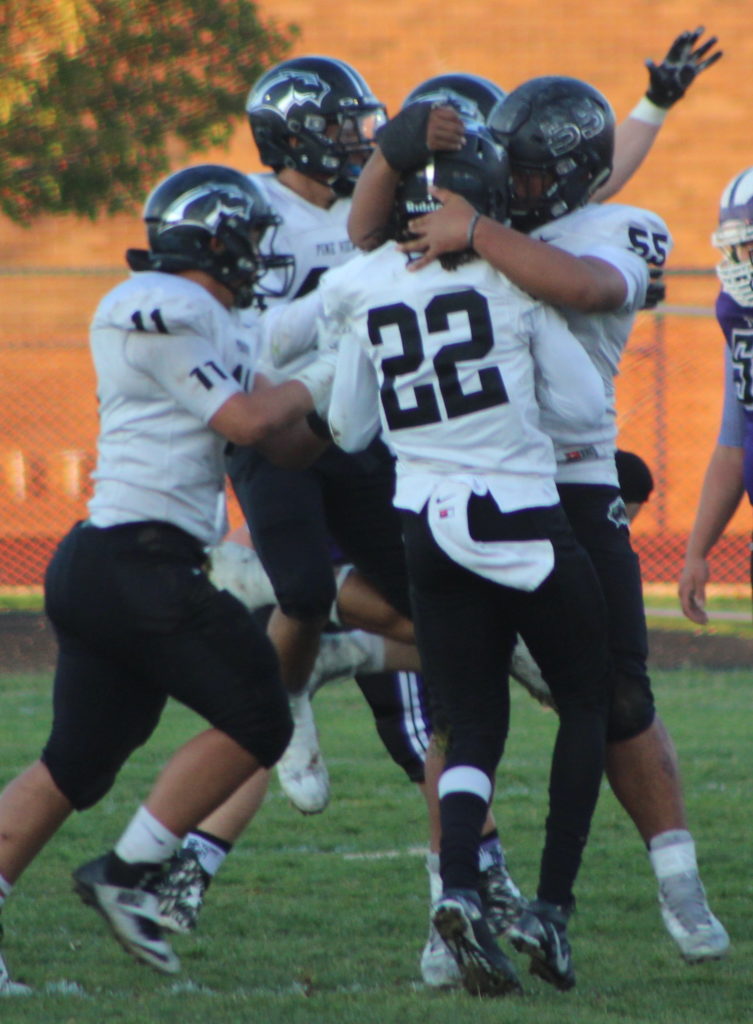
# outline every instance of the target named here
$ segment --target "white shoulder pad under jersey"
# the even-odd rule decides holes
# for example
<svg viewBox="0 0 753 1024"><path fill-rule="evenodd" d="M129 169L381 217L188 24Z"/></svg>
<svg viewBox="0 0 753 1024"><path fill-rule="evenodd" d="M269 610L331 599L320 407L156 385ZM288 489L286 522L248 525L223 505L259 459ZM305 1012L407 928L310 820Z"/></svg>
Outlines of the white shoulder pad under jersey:
<svg viewBox="0 0 753 1024"><path fill-rule="evenodd" d="M671 236L665 222L653 212L620 204L607 203L588 205L535 230L531 236L548 242L576 256L591 256L608 262L620 272L626 283L626 300L620 308L612 312L586 313L564 307L559 308L570 329L587 351L603 380L607 399L607 410L599 429L585 432L548 416L541 421L555 442L558 464L558 482L618 483L613 455L616 438L615 376L637 314L645 299L649 268L663 266L672 246Z"/></svg>
<svg viewBox="0 0 753 1024"><path fill-rule="evenodd" d="M406 269L406 257L390 242L373 252L361 255L323 276L320 287L324 312L341 328L344 360L337 365L330 420L334 436L347 447L358 447L373 428L375 402L364 399L369 389L379 392L379 415L385 440L398 459L396 505L419 510L440 477L461 474L483 479L504 511L556 501L553 483L554 462L551 441L539 428L539 396L593 424L603 411L604 397L600 379L582 348L568 332L561 317L533 301L480 258L449 272L435 262L413 274ZM571 389L585 382L580 401L572 401ZM353 345L360 345L361 358L353 358Z"/></svg>
<svg viewBox="0 0 753 1024"><path fill-rule="evenodd" d="M210 419L231 396L250 388L254 370L255 338L246 331L235 311L227 311L204 287L182 277L155 272L142 272L119 285L103 298L91 322L90 344L97 377L100 423L94 494L89 505L92 521L101 526L141 519L158 519L176 524L208 544L215 537L217 497L224 484L223 448L226 441L207 426Z"/></svg>
<svg viewBox="0 0 753 1024"><path fill-rule="evenodd" d="M347 221L351 205L349 199L337 199L329 208L323 208L303 198L279 181L273 173L253 174L250 179L261 189L274 212L281 218L281 223L262 243L262 248L271 241L276 253L294 255L295 266L292 284L284 296L267 300L268 304L295 299L313 290L324 272L350 259L357 251L348 236ZM279 277L271 272L262 283L278 291Z"/></svg>

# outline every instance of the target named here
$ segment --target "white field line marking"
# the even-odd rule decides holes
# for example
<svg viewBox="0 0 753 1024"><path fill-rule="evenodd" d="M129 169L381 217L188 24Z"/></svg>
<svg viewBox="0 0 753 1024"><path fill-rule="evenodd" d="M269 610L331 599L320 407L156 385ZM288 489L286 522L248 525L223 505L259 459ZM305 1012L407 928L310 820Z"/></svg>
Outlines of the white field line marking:
<svg viewBox="0 0 753 1024"><path fill-rule="evenodd" d="M349 853L342 854L344 860L371 860L392 859L405 856L425 856L427 851L427 847L424 846L420 847L411 847L400 850L396 849L391 849L380 851Z"/></svg>

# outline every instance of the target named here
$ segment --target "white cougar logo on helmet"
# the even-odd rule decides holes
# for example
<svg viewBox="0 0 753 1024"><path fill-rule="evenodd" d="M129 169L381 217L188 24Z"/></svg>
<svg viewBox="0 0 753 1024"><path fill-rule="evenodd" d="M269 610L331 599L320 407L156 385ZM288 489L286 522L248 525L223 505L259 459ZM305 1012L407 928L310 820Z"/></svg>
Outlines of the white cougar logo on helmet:
<svg viewBox="0 0 753 1024"><path fill-rule="evenodd" d="M290 109L296 105L311 101L320 106L323 100L331 90L330 86L318 75L312 72L302 71L297 71L292 75L288 72L282 72L268 83L265 93L265 99L277 87L281 85L287 85L288 89L279 96L272 105L277 110L287 118Z"/></svg>
<svg viewBox="0 0 753 1024"><path fill-rule="evenodd" d="M223 185L221 190L216 190L201 184L179 198L166 210L161 219L164 225L171 225L183 223L193 223L215 230L222 216L237 214L247 217L249 209L249 199L231 186Z"/></svg>

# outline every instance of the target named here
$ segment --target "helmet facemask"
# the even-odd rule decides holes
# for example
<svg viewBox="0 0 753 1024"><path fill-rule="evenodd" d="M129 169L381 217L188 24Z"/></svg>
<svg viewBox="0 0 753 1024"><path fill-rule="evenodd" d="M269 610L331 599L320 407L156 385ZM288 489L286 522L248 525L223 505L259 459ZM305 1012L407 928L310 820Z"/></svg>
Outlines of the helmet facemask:
<svg viewBox="0 0 753 1024"><path fill-rule="evenodd" d="M721 223L712 236L712 244L720 250L723 257L716 269L722 288L726 292L740 305L746 307L753 307L753 223L740 220L728 220Z"/></svg>
<svg viewBox="0 0 753 1024"><path fill-rule="evenodd" d="M741 306L753 308L753 166L737 174L724 189L720 202L719 225L711 239L713 245L720 250L723 258L716 268L723 291L727 293Z"/></svg>

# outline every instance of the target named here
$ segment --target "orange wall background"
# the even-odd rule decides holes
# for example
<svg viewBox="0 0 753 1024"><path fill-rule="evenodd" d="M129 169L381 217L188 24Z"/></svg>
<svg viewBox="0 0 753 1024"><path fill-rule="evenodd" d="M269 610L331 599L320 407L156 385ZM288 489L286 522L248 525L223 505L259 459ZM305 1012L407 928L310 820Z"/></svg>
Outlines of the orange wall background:
<svg viewBox="0 0 753 1024"><path fill-rule="evenodd" d="M257 4L263 16L282 25L296 23L301 30L292 53L321 53L340 57L356 65L393 113L409 90L425 77L446 71L465 70L488 76L507 89L536 74L560 73L585 78L608 95L619 118L626 116L645 88L647 75L642 63L649 56L658 62L677 33L703 24L718 37L726 55L691 88L669 117L647 165L620 197L624 201L653 208L668 221L675 237L674 265L708 264L714 259L708 241L722 187L735 171L753 162L753 146L750 140L750 70L753 65L753 36L750 5L744 0L622 0L595 4L588 0L524 5L510 0L465 0L441 5L427 0L351 0L346 4L332 0L281 0ZM65 218L39 221L31 231L0 221L0 266L119 265L123 247L141 239L139 218L119 217L104 224ZM217 159L251 171L258 167L248 129L242 119L230 149L192 156L191 163ZM244 95L251 83L237 83Z"/></svg>
<svg viewBox="0 0 753 1024"><path fill-rule="evenodd" d="M750 5L741 0L634 0L526 5L505 0L474 0L440 5L422 0L352 0L347 5L330 0L281 0L257 4L264 18L301 28L291 54L323 53L354 63L393 113L414 84L436 73L459 70L483 74L509 89L532 75L561 73L586 79L606 93L621 120L645 91L645 58L661 59L677 33L701 24L718 37L726 56L699 79L671 113L644 167L620 195L619 200L655 209L668 223L676 242L669 268L712 267L717 257L709 242L722 188L734 173L753 162L753 144L750 139L750 71L753 61ZM0 219L0 280L4 311L0 323L0 534L55 537L83 508L79 479L91 463L96 416L86 345L87 322L98 299L123 274L123 249L144 243L138 209L133 215L92 222L71 217L41 219L28 229ZM668 418L660 449L656 434L657 365L653 320L645 314L629 347L617 395L625 445L641 452L660 473L659 491L636 524L638 542L668 528L675 535L689 528L706 459L714 443L721 398L721 339L712 317L668 317L661 357L661 415ZM247 123L240 118L230 148L176 159L175 166L212 160L253 172L259 168ZM710 310L716 290L714 277L672 278L668 303ZM744 507L733 522L734 558L742 567L751 514ZM18 452L26 459L23 495L18 489ZM681 541L676 542L669 579L675 571ZM37 575L46 553L41 547L35 563ZM28 556L23 546L15 556L20 566ZM252 83L238 81L243 95Z"/></svg>

